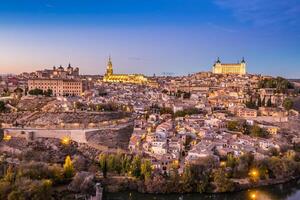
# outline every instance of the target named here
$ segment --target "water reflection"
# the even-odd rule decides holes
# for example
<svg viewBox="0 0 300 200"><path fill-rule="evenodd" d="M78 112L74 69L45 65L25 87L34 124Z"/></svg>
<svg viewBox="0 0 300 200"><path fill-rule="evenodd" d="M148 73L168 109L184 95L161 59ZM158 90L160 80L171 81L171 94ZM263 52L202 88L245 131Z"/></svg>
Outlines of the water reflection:
<svg viewBox="0 0 300 200"><path fill-rule="evenodd" d="M110 193L105 195L105 200L300 200L300 181L294 181L289 183L279 185L263 187L234 193L218 194L187 194L183 195L177 194L159 195L141 194L136 192L132 192Z"/></svg>

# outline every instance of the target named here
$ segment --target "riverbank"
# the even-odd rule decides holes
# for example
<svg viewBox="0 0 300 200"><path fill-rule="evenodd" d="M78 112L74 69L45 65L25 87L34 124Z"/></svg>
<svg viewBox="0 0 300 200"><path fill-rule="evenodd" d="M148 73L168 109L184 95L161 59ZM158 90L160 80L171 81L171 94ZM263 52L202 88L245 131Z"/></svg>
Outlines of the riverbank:
<svg viewBox="0 0 300 200"><path fill-rule="evenodd" d="M106 193L104 199L105 200L115 200L119 199L126 200L141 200L139 199L148 200L198 200L200 199L205 200L211 199L218 200L222 200L226 199L235 200L249 200L253 199L260 200L273 200L277 199L284 200L296 200L300 199L300 180L296 181L292 181L288 183L269 186L264 186L257 188L248 190L244 190L236 192L225 193L211 194L201 194L197 193L181 194L145 194L131 191L127 191L115 193Z"/></svg>
<svg viewBox="0 0 300 200"><path fill-rule="evenodd" d="M144 194L148 193L149 194L169 194L174 193L183 194L181 193L175 192L171 190L171 191L164 192L164 193L156 191L151 192L147 191L145 187L146 187L143 181L131 177L121 176L115 176L105 179L100 179L103 184L105 192L112 193L116 193L128 191L133 191ZM294 177L296 176L290 176L292 177L287 177L280 179L274 179L260 180L256 182L251 181L248 179L244 179L234 180L234 188L231 192L236 192L245 191L251 189L255 189L261 187L265 187L289 183L289 182L298 181L300 180L300 176ZM204 192L204 193L211 194L216 194L225 193L223 192L218 192L215 190L209 190ZM197 191L191 191L193 192L191 193L195 192Z"/></svg>

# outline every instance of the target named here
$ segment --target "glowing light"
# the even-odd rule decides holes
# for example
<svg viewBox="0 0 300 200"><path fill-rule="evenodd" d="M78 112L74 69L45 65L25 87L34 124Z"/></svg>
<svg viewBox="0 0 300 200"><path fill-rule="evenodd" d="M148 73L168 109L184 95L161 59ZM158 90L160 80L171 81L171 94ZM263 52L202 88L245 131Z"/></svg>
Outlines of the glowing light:
<svg viewBox="0 0 300 200"><path fill-rule="evenodd" d="M11 140L12 137L9 135L4 135L3 139L4 141L8 141Z"/></svg>
<svg viewBox="0 0 300 200"><path fill-rule="evenodd" d="M48 179L44 181L44 184L50 186L52 185L52 181L49 179Z"/></svg>
<svg viewBox="0 0 300 200"><path fill-rule="evenodd" d="M250 175L254 177L258 177L259 176L259 172L255 169L253 169L250 171Z"/></svg>
<svg viewBox="0 0 300 200"><path fill-rule="evenodd" d="M251 192L250 195L250 199L255 200L257 199L257 195L256 192Z"/></svg>
<svg viewBox="0 0 300 200"><path fill-rule="evenodd" d="M226 166L226 162L225 161L221 161L220 164L220 166Z"/></svg>
<svg viewBox="0 0 300 200"><path fill-rule="evenodd" d="M251 179L251 180L255 181L259 181L258 180L260 176L259 171L256 169L252 169L249 173L249 175Z"/></svg>
<svg viewBox="0 0 300 200"><path fill-rule="evenodd" d="M66 136L61 139L61 143L64 145L69 145L71 140L69 137Z"/></svg>

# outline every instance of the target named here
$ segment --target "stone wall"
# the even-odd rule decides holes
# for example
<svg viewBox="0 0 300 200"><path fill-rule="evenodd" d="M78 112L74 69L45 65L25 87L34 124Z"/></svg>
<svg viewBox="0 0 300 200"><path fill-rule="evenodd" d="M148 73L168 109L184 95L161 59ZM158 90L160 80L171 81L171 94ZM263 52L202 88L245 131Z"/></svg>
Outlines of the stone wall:
<svg viewBox="0 0 300 200"><path fill-rule="evenodd" d="M33 140L37 138L50 138L61 139L65 137L67 137L76 142L81 143L87 143L86 137L86 133L94 130L55 130L35 129L22 129L12 128L10 129L4 129L4 134L19 138L24 138L28 140Z"/></svg>
<svg viewBox="0 0 300 200"><path fill-rule="evenodd" d="M35 129L13 128L4 128L4 135L9 135L16 138L23 138L27 140L34 140L38 138L50 138L61 139L67 137L74 141L78 143L82 143L87 144L95 148L104 150L115 149L120 149L127 150L128 146L131 135L133 131L133 121L129 121L118 126L112 127L109 126L97 129L72 129L74 130L66 129Z"/></svg>
<svg viewBox="0 0 300 200"><path fill-rule="evenodd" d="M114 148L127 149L131 135L133 131L133 122L130 122L123 126L118 129L101 129L94 131L93 131L86 133L86 135L87 141L95 146L106 146L109 148Z"/></svg>

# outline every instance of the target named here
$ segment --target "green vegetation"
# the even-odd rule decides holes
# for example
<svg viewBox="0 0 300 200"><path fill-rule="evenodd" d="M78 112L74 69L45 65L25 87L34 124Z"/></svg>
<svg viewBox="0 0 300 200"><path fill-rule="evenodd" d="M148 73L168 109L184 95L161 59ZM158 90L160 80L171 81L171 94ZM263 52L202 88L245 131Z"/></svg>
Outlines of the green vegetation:
<svg viewBox="0 0 300 200"><path fill-rule="evenodd" d="M284 98L283 107L287 110L291 110L293 107L294 103L290 98L286 98L285 100Z"/></svg>
<svg viewBox="0 0 300 200"><path fill-rule="evenodd" d="M67 156L65 160L65 162L63 166L64 172L65 177L68 179L73 177L74 175L74 169L72 161L70 156Z"/></svg>
<svg viewBox="0 0 300 200"><path fill-rule="evenodd" d="M256 98L258 99L254 101L251 96L250 100L245 103L246 107L252 109L258 109L258 108L263 106L270 107L275 106L272 103L270 98L268 98L267 103L265 98L261 99L260 97Z"/></svg>
<svg viewBox="0 0 300 200"><path fill-rule="evenodd" d="M250 100L245 103L246 107L252 109L256 109L260 106L257 105L259 104L254 101L253 100L251 97Z"/></svg>
<svg viewBox="0 0 300 200"><path fill-rule="evenodd" d="M264 80L259 81L258 86L260 88L275 88L277 93L287 93L287 90L290 89L294 89L294 85L287 80L281 77L277 77L277 78L264 79Z"/></svg>
<svg viewBox="0 0 300 200"><path fill-rule="evenodd" d="M23 163L17 166L11 166L6 163L0 162L0 167L8 168L5 172L0 174L0 199L16 200L25 199L43 199L48 200L52 199L53 191L53 186L61 183L64 179L63 174L63 170L61 166L57 165L49 165L35 162Z"/></svg>
<svg viewBox="0 0 300 200"><path fill-rule="evenodd" d="M0 101L0 113L5 111L6 110L5 103L2 101Z"/></svg>
<svg viewBox="0 0 300 200"><path fill-rule="evenodd" d="M224 168L219 168L213 173L213 177L214 183L216 187L216 191L219 192L226 192L233 191L234 189L234 185L233 181L228 178L226 172Z"/></svg>
<svg viewBox="0 0 300 200"><path fill-rule="evenodd" d="M44 91L40 89L35 88L37 89L30 90L27 92L31 95L37 96L39 95L43 95L49 97L53 95L53 91L50 89L46 90L48 91Z"/></svg>
<svg viewBox="0 0 300 200"><path fill-rule="evenodd" d="M268 134L264 129L259 127L260 126L255 125L251 127L250 131L250 135L254 137L258 137L265 138L269 135Z"/></svg>
<svg viewBox="0 0 300 200"><path fill-rule="evenodd" d="M191 95L191 93L189 92L187 92L179 90L176 92L169 92L169 93L170 96L174 96L178 98L182 98L181 97L185 99L189 99ZM162 90L162 94L163 93L167 94L168 92L168 90L164 90L166 89Z"/></svg>
<svg viewBox="0 0 300 200"><path fill-rule="evenodd" d="M264 138L268 137L268 134L266 130L262 128L261 129L258 125L254 125L252 126L247 124L246 121L242 120L243 121L228 121L227 124L227 129L230 131L237 131L242 133L246 135L250 135L254 137L259 137Z"/></svg>
<svg viewBox="0 0 300 200"><path fill-rule="evenodd" d="M188 108L186 109L185 109L181 111L177 111L174 115L176 117L183 117L187 115L200 114L202 113L201 110L200 110L196 108Z"/></svg>
<svg viewBox="0 0 300 200"><path fill-rule="evenodd" d="M146 180L151 178L152 173L151 162L148 160L143 160L143 161L141 165L141 174L142 178Z"/></svg>
<svg viewBox="0 0 300 200"><path fill-rule="evenodd" d="M153 110L154 110L160 113L161 114L170 114L174 117L183 117L187 115L199 114L203 113L200 109L194 108L187 108L180 111L178 111L174 113L172 109L173 108L165 107L160 107L157 105L152 105L150 109Z"/></svg>
<svg viewBox="0 0 300 200"><path fill-rule="evenodd" d="M172 109L167 107L162 107L164 108L160 108L159 111L161 115L164 114L169 114L174 115L173 110Z"/></svg>

